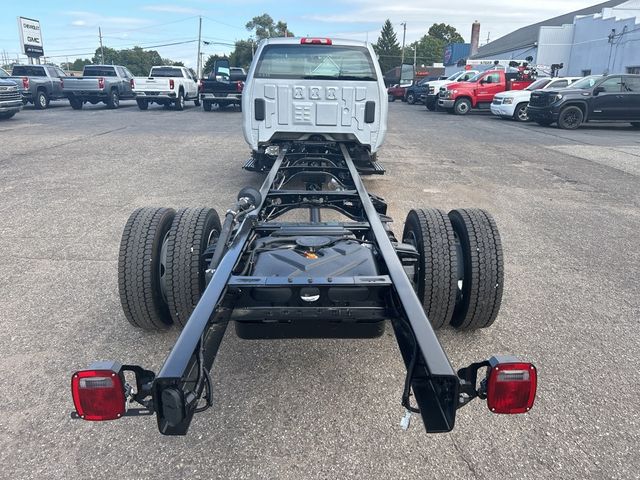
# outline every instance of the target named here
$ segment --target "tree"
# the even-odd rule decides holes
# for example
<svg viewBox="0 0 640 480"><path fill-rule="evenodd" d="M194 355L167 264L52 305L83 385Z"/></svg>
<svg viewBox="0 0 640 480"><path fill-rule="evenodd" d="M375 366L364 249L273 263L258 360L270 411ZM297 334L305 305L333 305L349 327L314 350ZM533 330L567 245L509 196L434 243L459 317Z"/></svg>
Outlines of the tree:
<svg viewBox="0 0 640 480"><path fill-rule="evenodd" d="M443 62L444 49L446 44L443 40L426 35L424 35L421 39L408 45L405 50L405 61L413 63L414 50L416 50L416 60L418 64L422 64L429 65L435 63Z"/></svg>
<svg viewBox="0 0 640 480"><path fill-rule="evenodd" d="M396 34L389 19L387 19L383 25L380 35L377 41L373 46L374 49L379 58L378 59L383 73L399 65L401 61L401 49L397 39Z"/></svg>
<svg viewBox="0 0 640 480"><path fill-rule="evenodd" d="M116 50L108 47L104 47L104 64L121 65L129 69L134 75L141 76L147 76L152 66L163 65L178 65L183 66L183 62L176 62L170 59L163 59L157 51L153 50L144 50L142 47L136 46L131 49ZM101 53L101 49L97 48L92 61L97 64L102 62Z"/></svg>
<svg viewBox="0 0 640 480"><path fill-rule="evenodd" d="M66 64L68 70L75 71L82 71L84 66L92 63L90 59L83 59L77 58L74 62Z"/></svg>
<svg viewBox="0 0 640 480"><path fill-rule="evenodd" d="M216 55L218 54L213 54L215 55L210 55L207 59L203 67L203 76L207 76L209 73L213 71L214 64L216 60L222 59L227 57Z"/></svg>
<svg viewBox="0 0 640 480"><path fill-rule="evenodd" d="M255 35L256 39L261 40L272 37L277 37L294 36L294 34L288 30L287 23L282 21L275 23L272 17L265 13L255 17L245 25L247 30L251 31L255 31Z"/></svg>
<svg viewBox="0 0 640 480"><path fill-rule="evenodd" d="M445 45L452 43L464 43L464 39L457 31L453 26L442 23L438 24L434 23L429 29L427 34L431 37L443 41Z"/></svg>
<svg viewBox="0 0 640 480"><path fill-rule="evenodd" d="M249 66L253 58L253 54L255 47L255 43L251 40L240 40L235 42L235 47L229 57L230 65L245 68Z"/></svg>

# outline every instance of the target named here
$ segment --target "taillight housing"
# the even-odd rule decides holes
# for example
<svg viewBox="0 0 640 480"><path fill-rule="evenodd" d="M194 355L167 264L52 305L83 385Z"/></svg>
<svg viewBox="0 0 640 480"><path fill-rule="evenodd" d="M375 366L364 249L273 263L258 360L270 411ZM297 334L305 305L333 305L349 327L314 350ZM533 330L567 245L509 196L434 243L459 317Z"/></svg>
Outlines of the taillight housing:
<svg viewBox="0 0 640 480"><path fill-rule="evenodd" d="M133 89L135 89L135 82L134 78L131 78L130 81L130 87Z"/></svg>
<svg viewBox="0 0 640 480"><path fill-rule="evenodd" d="M169 79L169 87L172 91L175 87L175 83L173 79Z"/></svg>
<svg viewBox="0 0 640 480"><path fill-rule="evenodd" d="M23 77L22 80L23 88L27 90L29 89L29 86L30 82L28 77Z"/></svg>
<svg viewBox="0 0 640 480"><path fill-rule="evenodd" d="M103 77L99 77L98 80L98 88L100 89L104 89L105 85L105 79Z"/></svg>
<svg viewBox="0 0 640 480"><path fill-rule="evenodd" d="M64 86L64 79L60 78L60 87L63 88Z"/></svg>
<svg viewBox="0 0 640 480"><path fill-rule="evenodd" d="M237 81L236 84L236 91L238 92L242 92L244 87L244 82L242 81Z"/></svg>
<svg viewBox="0 0 640 480"><path fill-rule="evenodd" d="M204 80L200 79L198 81L198 91L201 92L203 91L203 81Z"/></svg>
<svg viewBox="0 0 640 480"><path fill-rule="evenodd" d="M332 45L332 40L328 38L314 38L304 37L306 38L302 38L300 43L304 45L304 44L311 45L309 44L316 45Z"/></svg>
<svg viewBox="0 0 640 480"><path fill-rule="evenodd" d="M76 372L72 377L71 386L74 405L77 413L80 418L91 421L100 421L117 419L125 415L126 407L125 388L120 366L114 362L95 364L89 369Z"/></svg>
<svg viewBox="0 0 640 480"><path fill-rule="evenodd" d="M510 414L526 413L532 408L535 398L537 386L537 370L532 363L514 362L512 363L498 363L491 366L487 376L486 385L487 406L493 413Z"/></svg>

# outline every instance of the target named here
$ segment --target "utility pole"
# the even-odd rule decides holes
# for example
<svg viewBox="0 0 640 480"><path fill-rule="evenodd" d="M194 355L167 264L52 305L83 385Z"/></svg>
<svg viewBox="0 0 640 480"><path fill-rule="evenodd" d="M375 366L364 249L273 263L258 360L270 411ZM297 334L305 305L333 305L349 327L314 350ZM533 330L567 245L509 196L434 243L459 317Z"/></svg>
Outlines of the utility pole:
<svg viewBox="0 0 640 480"><path fill-rule="evenodd" d="M202 64L201 59L201 34L202 22L202 18L200 15L199 20L199 31L198 35L197 66L197 75L198 79L202 78L202 74L201 67Z"/></svg>
<svg viewBox="0 0 640 480"><path fill-rule="evenodd" d="M403 32L402 50L401 57L401 68L404 63L405 46L406 30L406 22L404 22L400 24L404 27Z"/></svg>
<svg viewBox="0 0 640 480"><path fill-rule="evenodd" d="M100 42L101 58L101 64L104 64L104 53L103 44L102 40L101 27L99 27L99 38Z"/></svg>

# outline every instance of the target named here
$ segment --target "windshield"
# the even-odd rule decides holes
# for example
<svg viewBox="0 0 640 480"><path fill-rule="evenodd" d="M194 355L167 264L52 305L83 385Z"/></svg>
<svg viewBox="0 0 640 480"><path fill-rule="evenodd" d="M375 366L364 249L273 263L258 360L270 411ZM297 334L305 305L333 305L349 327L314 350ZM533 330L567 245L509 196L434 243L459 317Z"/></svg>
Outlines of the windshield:
<svg viewBox="0 0 640 480"><path fill-rule="evenodd" d="M530 85L524 90L526 90L530 91L544 88L544 87L550 83L551 79L549 78L544 78L536 81Z"/></svg>
<svg viewBox="0 0 640 480"><path fill-rule="evenodd" d="M151 77L183 77L181 68L169 67L160 67L158 68L152 68L150 74Z"/></svg>
<svg viewBox="0 0 640 480"><path fill-rule="evenodd" d="M598 80L603 76L593 75L584 78L570 85L572 89L579 89L583 90L588 89L594 87Z"/></svg>
<svg viewBox="0 0 640 480"><path fill-rule="evenodd" d="M5 78L9 77L9 75L5 70L0 68L0 78Z"/></svg>
<svg viewBox="0 0 640 480"><path fill-rule="evenodd" d="M43 66L23 65L14 66L12 72L13 76L46 76L46 74Z"/></svg>
<svg viewBox="0 0 640 480"><path fill-rule="evenodd" d="M267 45L263 50L254 74L255 78L306 79L355 80L373 81L377 79L373 63L368 49L361 47L326 45L305 45L288 44L284 45Z"/></svg>
<svg viewBox="0 0 640 480"><path fill-rule="evenodd" d="M89 77L93 76L112 77L116 77L116 72L114 67L104 66L84 66L83 76Z"/></svg>
<svg viewBox="0 0 640 480"><path fill-rule="evenodd" d="M447 80L457 80L455 79L463 73L464 72L457 72L447 78Z"/></svg>
<svg viewBox="0 0 640 480"><path fill-rule="evenodd" d="M477 82L479 79L485 72L480 72L478 73L466 81L471 82Z"/></svg>

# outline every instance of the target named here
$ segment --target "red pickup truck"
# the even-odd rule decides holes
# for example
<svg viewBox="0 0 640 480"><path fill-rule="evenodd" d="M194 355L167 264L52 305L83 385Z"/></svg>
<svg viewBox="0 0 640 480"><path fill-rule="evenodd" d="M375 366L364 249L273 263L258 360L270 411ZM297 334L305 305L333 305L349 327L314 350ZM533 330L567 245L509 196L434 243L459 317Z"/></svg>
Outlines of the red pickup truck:
<svg viewBox="0 0 640 480"><path fill-rule="evenodd" d="M494 96L498 93L510 90L522 90L531 84L535 80L519 72L509 73L502 70L490 70L478 74L466 82L456 82L441 87L437 106L444 110L459 115L466 115L472 108L489 110Z"/></svg>

